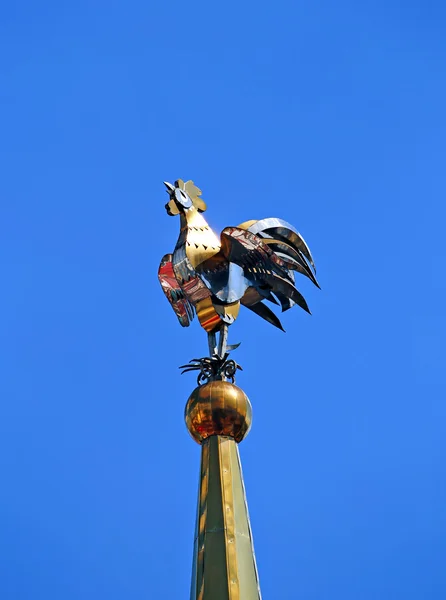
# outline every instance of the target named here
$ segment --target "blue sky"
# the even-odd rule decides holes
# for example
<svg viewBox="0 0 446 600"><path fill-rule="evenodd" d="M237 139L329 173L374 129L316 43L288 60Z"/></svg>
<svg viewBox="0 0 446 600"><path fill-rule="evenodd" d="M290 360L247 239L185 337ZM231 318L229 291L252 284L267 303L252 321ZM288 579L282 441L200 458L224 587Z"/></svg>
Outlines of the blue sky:
<svg viewBox="0 0 446 600"><path fill-rule="evenodd" d="M188 599L200 449L184 429L183 409L195 377L180 376L177 366L206 351L206 337L197 325L181 330L159 287L156 275L160 257L174 248L179 222L165 215L163 179L191 178L199 185L208 204L207 220L217 230L254 218L279 216L298 226L314 253L322 292L302 280L300 284L314 315L294 309L283 316L286 335L245 311L231 330L231 342L242 341L235 357L245 368L238 381L253 402L253 430L240 447L264 600L441 600L446 594L445 372L446 304L444 224L446 181L446 8L442 2L328 2L158 2L29 2L5 4L0 15L0 164L0 254L3 285L1 308L0 530L0 594L3 600Z"/></svg>

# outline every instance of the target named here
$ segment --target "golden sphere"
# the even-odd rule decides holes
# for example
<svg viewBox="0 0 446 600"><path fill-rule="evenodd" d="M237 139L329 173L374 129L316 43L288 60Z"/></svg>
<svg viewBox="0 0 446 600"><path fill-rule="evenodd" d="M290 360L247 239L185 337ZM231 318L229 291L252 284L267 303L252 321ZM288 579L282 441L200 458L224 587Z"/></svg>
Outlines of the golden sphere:
<svg viewBox="0 0 446 600"><path fill-rule="evenodd" d="M252 416L252 408L249 400L245 393L235 385L226 381L217 380L207 383L196 388L189 397L185 410L185 417L186 425L192 437L199 443L213 435L220 435L233 437L237 443L242 441L247 434L251 426Z"/></svg>

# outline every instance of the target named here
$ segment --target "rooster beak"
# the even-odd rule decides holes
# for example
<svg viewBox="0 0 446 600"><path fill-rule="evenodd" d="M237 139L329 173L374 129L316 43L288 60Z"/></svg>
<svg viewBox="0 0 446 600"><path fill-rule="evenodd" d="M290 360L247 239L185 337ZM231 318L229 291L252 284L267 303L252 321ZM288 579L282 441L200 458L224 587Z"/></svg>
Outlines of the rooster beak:
<svg viewBox="0 0 446 600"><path fill-rule="evenodd" d="M167 191L170 195L174 190L175 189L174 187L171 183L167 182L163 182L167 189Z"/></svg>

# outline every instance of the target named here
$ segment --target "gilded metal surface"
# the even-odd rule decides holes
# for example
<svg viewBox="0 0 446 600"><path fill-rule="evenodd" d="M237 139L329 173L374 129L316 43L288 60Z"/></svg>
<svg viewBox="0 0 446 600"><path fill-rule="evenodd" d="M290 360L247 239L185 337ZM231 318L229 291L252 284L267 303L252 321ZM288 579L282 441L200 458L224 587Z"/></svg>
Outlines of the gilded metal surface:
<svg viewBox="0 0 446 600"><path fill-rule="evenodd" d="M196 596L192 596L199 600L203 600L204 590L204 567L205 545L205 536L207 517L208 519L207 508L208 492L209 488L210 466L209 445L205 444L202 448L202 455L200 473L200 480L198 504L197 529L196 544L197 544L196 573ZM192 580L195 578L193 573Z"/></svg>
<svg viewBox="0 0 446 600"><path fill-rule="evenodd" d="M199 212L191 208L186 214L186 219L188 231L186 239L186 253L193 267L195 268L219 252L220 248L220 241Z"/></svg>
<svg viewBox="0 0 446 600"><path fill-rule="evenodd" d="M180 215L180 232L173 254L164 257L159 269L159 278L164 291L182 326L189 326L195 311L198 315L201 326L210 334L223 330L235 321L239 313L240 303L282 330L280 319L264 304L265 300L280 304L283 310L287 310L296 304L310 313L305 300L295 287L294 272L302 273L318 286L315 274L314 262L308 246L295 228L285 221L275 218L247 221L238 226L224 229L219 239L201 214L206 210L206 205L201 198L201 191L190 181L177 180L174 185L165 182L170 201L166 204L167 213L172 216Z"/></svg>
<svg viewBox="0 0 446 600"><path fill-rule="evenodd" d="M237 444L231 437L213 436L203 441L202 450L197 518L191 591L191 600L261 600L257 570L245 493Z"/></svg>
<svg viewBox="0 0 446 600"><path fill-rule="evenodd" d="M230 450L230 442L227 440L219 440L219 456L222 493L222 502L224 525L226 548L226 559L229 596L232 600L240 600L240 583L238 575L236 529L235 520L233 479L232 464Z"/></svg>
<svg viewBox="0 0 446 600"><path fill-rule="evenodd" d="M221 325L221 321L220 317L217 312L212 301L211 296L197 303L195 307L199 321L201 325L209 334L216 331L216 328Z"/></svg>
<svg viewBox="0 0 446 600"><path fill-rule="evenodd" d="M199 443L213 435L223 435L232 437L238 442L244 439L250 429L252 418L252 409L249 400L244 392L235 385L226 381L218 380L207 383L196 388L189 397L185 410L185 419L186 425L193 439Z"/></svg>

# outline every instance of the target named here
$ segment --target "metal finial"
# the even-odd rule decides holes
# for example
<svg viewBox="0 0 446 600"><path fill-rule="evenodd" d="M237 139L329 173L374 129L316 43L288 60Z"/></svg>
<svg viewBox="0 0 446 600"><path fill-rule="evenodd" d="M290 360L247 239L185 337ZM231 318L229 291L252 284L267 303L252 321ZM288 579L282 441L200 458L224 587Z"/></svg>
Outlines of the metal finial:
<svg viewBox="0 0 446 600"><path fill-rule="evenodd" d="M199 188L192 182L179 179L172 184L164 181L170 199L166 206L167 215L180 217L180 231L173 253L163 256L158 274L162 288L181 325L188 328L196 314L201 326L208 334L209 356L194 359L181 367L182 373L197 372L197 385L188 399L185 410L186 426L193 439L201 445L201 466L191 591L190 600L261 600L261 595L240 461L237 444L243 440L249 431L252 419L251 405L246 394L234 384L236 372L243 369L228 354L239 345L228 344L229 328L239 316L240 307L244 306L274 326L283 330L281 321L266 303L278 305L285 311L296 305L310 313L307 303L295 285L295 272L304 275L319 287L312 255L302 236L288 222L275 218L247 221L236 227L226 227L218 237L201 214L207 209Z"/></svg>

